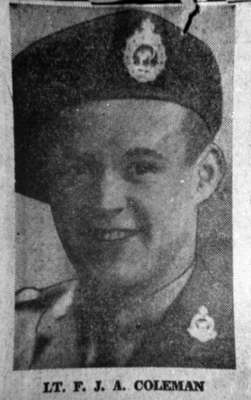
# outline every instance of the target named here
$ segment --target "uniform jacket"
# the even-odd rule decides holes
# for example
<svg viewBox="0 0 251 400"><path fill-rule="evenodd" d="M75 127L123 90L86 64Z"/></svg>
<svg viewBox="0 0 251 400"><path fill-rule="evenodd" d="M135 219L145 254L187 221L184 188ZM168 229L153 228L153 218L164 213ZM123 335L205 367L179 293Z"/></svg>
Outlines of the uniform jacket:
<svg viewBox="0 0 251 400"><path fill-rule="evenodd" d="M232 291L228 285L209 270L204 262L200 259L193 271L186 285L166 311L161 320L154 324L145 327L144 339L139 347L135 349L126 366L196 367L203 368L235 368L235 352ZM81 321L81 313L84 308L80 301L78 280L70 280L42 289L25 288L19 291L16 297L15 361L14 369L67 368L84 367L86 346L84 335L79 333L84 331L83 325Z"/></svg>

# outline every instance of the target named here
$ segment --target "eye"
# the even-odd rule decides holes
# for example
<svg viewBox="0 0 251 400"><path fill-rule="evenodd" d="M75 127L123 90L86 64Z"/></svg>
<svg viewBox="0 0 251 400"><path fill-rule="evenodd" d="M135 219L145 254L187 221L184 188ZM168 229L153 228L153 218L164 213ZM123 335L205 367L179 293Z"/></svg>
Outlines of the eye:
<svg viewBox="0 0 251 400"><path fill-rule="evenodd" d="M78 163L72 166L72 172L73 172L77 175L95 175L95 166L93 165L89 162L81 162L83 163Z"/></svg>
<svg viewBox="0 0 251 400"><path fill-rule="evenodd" d="M88 181L92 181L96 178L98 174L98 170L97 166L92 163L88 162L77 162L75 163L64 164L60 167L62 168L55 169L54 174L54 180L59 180L64 183L67 184L73 185L77 183L78 181L81 182L88 180Z"/></svg>
<svg viewBox="0 0 251 400"><path fill-rule="evenodd" d="M159 168L157 164L153 162L149 161L135 161L128 166L127 171L128 174L133 177L137 177L145 175L151 173L151 174L155 174L159 172Z"/></svg>

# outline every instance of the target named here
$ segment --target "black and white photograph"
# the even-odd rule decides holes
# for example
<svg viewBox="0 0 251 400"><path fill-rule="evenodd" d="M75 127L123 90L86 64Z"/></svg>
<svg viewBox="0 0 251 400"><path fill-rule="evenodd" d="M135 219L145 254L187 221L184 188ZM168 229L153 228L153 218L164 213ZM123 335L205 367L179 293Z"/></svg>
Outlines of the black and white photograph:
<svg viewBox="0 0 251 400"><path fill-rule="evenodd" d="M12 172L13 210L13 286L10 313L13 317L10 351L11 370L27 389L20 399L34 399L34 388L29 392L24 380L39 376L38 398L55 398L81 398L102 391L117 393L116 397L162 391L207 391L207 379L216 387L225 376L233 384L240 367L246 365L245 374L251 367L251 354L246 346L247 358L243 362L244 344L251 334L248 313L249 298L244 306L244 295L248 296L248 274L237 267L246 256L247 262L251 257L241 249L248 245L248 233L241 221L249 222L251 211L243 211L247 200L240 201L239 190L244 187L238 169L249 176L247 156L242 149L248 149L250 145L243 135L245 116L241 117L242 92L237 87L245 77L236 71L241 31L236 28L240 13L234 4L197 4L196 12L186 11L182 5L89 5L78 2L39 2L17 1L9 5L10 77L12 145ZM131 387L120 380L130 376ZM237 398L232 389L225 398ZM76 392L75 397L63 397L70 391ZM105 377L112 377L107 389ZM244 206L238 221L238 208Z"/></svg>
<svg viewBox="0 0 251 400"><path fill-rule="evenodd" d="M231 159L227 164L224 148L231 154L231 112L233 69L233 40L217 49L191 33L186 32L168 20L168 7L161 14L137 8L104 9L101 15L90 18L87 12L84 21L56 31L33 42L17 53L13 60L13 76L16 190L19 194L49 205L54 225L65 254L77 276L45 286L41 276L37 278L38 287L29 282L17 291L16 300L17 319L14 369L91 367L144 366L219 368L235 368L232 282L231 187ZM33 266L25 263L27 209L22 202L20 229L17 233L25 256L16 259L16 267L25 277ZM229 22L229 38L233 37L234 7L224 7L220 15ZM21 12L34 18L39 14L36 6L17 7L12 14ZM224 116L224 95L223 79L229 84L224 94L228 114ZM222 130L222 146L215 143L215 137ZM31 252L39 252L42 259L46 246L42 250L37 247ZM207 207L200 222L198 213ZM59 8L57 19L62 15Z"/></svg>

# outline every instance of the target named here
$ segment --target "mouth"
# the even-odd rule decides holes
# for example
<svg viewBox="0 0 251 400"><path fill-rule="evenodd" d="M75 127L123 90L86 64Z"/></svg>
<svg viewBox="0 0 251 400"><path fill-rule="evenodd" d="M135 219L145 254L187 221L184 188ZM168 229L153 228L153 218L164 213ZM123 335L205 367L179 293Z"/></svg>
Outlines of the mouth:
<svg viewBox="0 0 251 400"><path fill-rule="evenodd" d="M122 241L127 239L138 234L138 230L122 229L97 229L97 228L93 230L92 234L95 239L99 241L106 242Z"/></svg>

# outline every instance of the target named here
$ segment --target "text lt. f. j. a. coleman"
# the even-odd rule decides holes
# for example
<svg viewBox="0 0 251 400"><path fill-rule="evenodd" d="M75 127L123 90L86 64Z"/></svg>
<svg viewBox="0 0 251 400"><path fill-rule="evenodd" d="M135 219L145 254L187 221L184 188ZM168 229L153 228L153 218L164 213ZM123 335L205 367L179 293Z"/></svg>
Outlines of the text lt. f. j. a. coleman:
<svg viewBox="0 0 251 400"><path fill-rule="evenodd" d="M94 391L95 392L104 392L105 390L118 391L116 392L124 391L132 389L136 391L189 391L196 392L194 391L202 392L204 391L205 381L185 380L187 381L179 380L162 380L154 379L156 380L147 379L145 380L139 379L134 381L131 386L125 387L121 380L115 380L108 388L102 380L98 380L94 381L93 387L87 387L84 381L80 380L73 381L70 386L72 387L66 387L63 381L51 381L43 382L43 393L58 393L62 392L63 393L67 391L78 392Z"/></svg>

